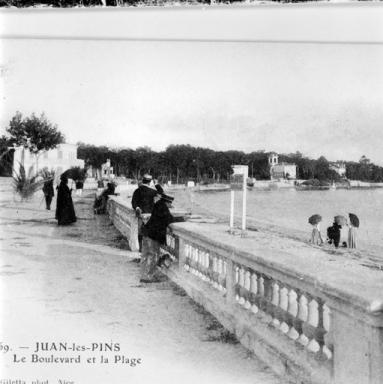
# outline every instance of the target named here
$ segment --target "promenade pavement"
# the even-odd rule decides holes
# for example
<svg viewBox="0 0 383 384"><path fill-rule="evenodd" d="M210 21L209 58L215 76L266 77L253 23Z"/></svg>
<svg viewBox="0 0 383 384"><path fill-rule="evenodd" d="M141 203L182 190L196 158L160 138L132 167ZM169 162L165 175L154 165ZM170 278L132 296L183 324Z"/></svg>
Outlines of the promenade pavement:
<svg viewBox="0 0 383 384"><path fill-rule="evenodd" d="M0 272L0 342L0 382L8 384L5 380L18 380L36 384L49 383L81 384L94 383L201 383L278 384L283 382L225 331L218 322L169 281L153 284L139 284L139 265L135 260L137 254L127 251L125 242L106 217L92 215L93 193L74 198L78 222L68 227L58 227L54 218L54 210L47 211L39 193L29 202L14 201L11 192L1 193L0 207L1 249ZM72 362L51 362L55 358L72 358ZM8 346L12 349L4 354L4 346ZM42 347L48 351L35 351Z"/></svg>

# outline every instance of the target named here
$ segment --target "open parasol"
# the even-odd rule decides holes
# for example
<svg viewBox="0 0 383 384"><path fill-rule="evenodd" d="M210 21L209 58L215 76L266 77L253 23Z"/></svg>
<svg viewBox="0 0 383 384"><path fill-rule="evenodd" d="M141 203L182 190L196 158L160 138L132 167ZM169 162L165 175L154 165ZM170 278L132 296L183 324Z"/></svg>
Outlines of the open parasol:
<svg viewBox="0 0 383 384"><path fill-rule="evenodd" d="M310 216L308 220L308 221L311 225L315 225L322 221L322 217L318 214L313 214L315 215Z"/></svg>
<svg viewBox="0 0 383 384"><path fill-rule="evenodd" d="M347 220L346 217L342 216L343 215L339 215L334 217L334 222L337 223L337 224L342 226L347 224Z"/></svg>
<svg viewBox="0 0 383 384"><path fill-rule="evenodd" d="M359 227L359 219L355 214L351 213L349 213L349 217L351 224L355 227Z"/></svg>

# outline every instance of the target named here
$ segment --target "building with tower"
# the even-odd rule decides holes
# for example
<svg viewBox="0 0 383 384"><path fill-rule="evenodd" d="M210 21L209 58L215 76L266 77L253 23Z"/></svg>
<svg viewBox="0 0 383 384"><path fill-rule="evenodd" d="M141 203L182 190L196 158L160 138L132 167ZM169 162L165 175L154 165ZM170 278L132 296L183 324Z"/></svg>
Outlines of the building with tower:
<svg viewBox="0 0 383 384"><path fill-rule="evenodd" d="M295 164L285 163L286 162L279 163L279 157L277 153L275 152L271 152L268 157L268 161L270 169L270 176L271 180L288 179L296 179L297 173L296 168L297 168Z"/></svg>

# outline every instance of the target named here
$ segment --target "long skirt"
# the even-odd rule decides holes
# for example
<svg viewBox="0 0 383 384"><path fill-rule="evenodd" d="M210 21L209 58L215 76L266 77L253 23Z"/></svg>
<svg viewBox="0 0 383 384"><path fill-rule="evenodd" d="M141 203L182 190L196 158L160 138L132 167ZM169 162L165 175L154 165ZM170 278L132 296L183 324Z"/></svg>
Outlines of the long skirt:
<svg viewBox="0 0 383 384"><path fill-rule="evenodd" d="M356 248L357 246L356 232L357 232L356 228L352 226L349 227L348 238L348 247L351 248Z"/></svg>
<svg viewBox="0 0 383 384"><path fill-rule="evenodd" d="M322 245L323 243L323 242L320 231L316 228L313 228L313 230L311 236L310 242L315 245Z"/></svg>
<svg viewBox="0 0 383 384"><path fill-rule="evenodd" d="M143 236L142 243L142 251L140 271L141 276L139 277L143 280L151 281L156 278L156 270L158 262L160 251L160 243L157 241L150 238L146 236Z"/></svg>

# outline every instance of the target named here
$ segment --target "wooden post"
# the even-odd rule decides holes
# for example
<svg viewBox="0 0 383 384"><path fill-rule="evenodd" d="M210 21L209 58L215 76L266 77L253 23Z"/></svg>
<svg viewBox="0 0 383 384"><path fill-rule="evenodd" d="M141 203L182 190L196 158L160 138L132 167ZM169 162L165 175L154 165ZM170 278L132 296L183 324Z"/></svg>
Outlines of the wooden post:
<svg viewBox="0 0 383 384"><path fill-rule="evenodd" d="M231 190L231 194L230 211L230 233L233 233L234 231L234 199L235 195L234 194L234 190Z"/></svg>
<svg viewBox="0 0 383 384"><path fill-rule="evenodd" d="M242 233L243 237L245 235L246 227L246 208L247 200L246 202L247 188L248 168L248 166L243 166L243 193L242 212Z"/></svg>

